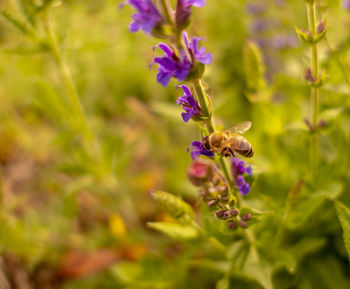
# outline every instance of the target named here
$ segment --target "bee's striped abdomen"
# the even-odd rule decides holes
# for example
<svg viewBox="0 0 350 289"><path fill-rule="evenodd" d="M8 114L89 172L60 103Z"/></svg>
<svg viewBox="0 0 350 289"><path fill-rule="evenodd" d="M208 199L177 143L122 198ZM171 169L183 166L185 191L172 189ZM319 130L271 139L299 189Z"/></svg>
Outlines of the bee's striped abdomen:
<svg viewBox="0 0 350 289"><path fill-rule="evenodd" d="M252 147L250 144L244 137L240 136L239 138L234 139L232 143L231 144L231 148L238 153L245 157L249 158L253 156L254 154L254 152Z"/></svg>
<svg viewBox="0 0 350 289"><path fill-rule="evenodd" d="M240 151L238 150L236 150L238 153L248 158L251 158L254 154L253 148L251 146L249 149Z"/></svg>

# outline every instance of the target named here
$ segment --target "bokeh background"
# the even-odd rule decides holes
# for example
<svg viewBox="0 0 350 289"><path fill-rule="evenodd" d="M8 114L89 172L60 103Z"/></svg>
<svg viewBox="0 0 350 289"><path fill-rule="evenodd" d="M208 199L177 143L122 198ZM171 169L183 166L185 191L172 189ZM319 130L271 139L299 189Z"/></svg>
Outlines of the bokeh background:
<svg viewBox="0 0 350 289"><path fill-rule="evenodd" d="M53 33L69 70L93 134L92 141L84 132L70 105L64 80L57 64L42 40L45 35L40 12L33 16L34 7L43 3L33 0L2 0L0 4L2 15L0 19L0 151L1 177L0 202L0 288L41 289L66 288L214 288L230 264L224 254L216 252L204 242L174 240L147 227L149 221L174 221L153 204L147 193L151 189L160 189L180 196L194 207L199 221L204 213L195 188L187 180L186 169L192 160L186 149L191 142L202 137L195 122L184 124L181 118L181 108L174 102L182 93L174 88L175 80L166 89L155 82L156 68L148 69L154 55L152 48L158 41L142 33L131 34L128 29L132 9L127 6L118 10L119 0L85 0L55 1L50 9ZM274 288L350 288L349 265L332 199L339 198L349 206L350 146L349 79L350 13L337 0L319 1L320 16L328 22L327 40L320 44L321 67L331 76L321 91L321 117L329 123L320 136L320 164L317 189L307 184L309 134L303 119L310 116L310 91L302 75L310 62L308 48L297 37L293 26L308 27L304 1L207 0L207 6L195 10L189 34L206 38L204 44L214 57L213 64L207 67L205 79L214 104L216 121L226 127L245 120L251 120L254 126L246 135L254 147L252 189L245 203L261 211L273 213L257 224L258 241L271 243L276 233L276 225L283 214L287 195L297 183L306 179L303 191L314 193L314 199L307 200L292 219L288 228L291 233L286 241L298 256L295 261L276 256L273 278ZM249 70L243 56L249 40L257 44L263 57L265 85L256 98L248 93L247 81ZM234 288L262 288L260 283L233 273ZM36 32L38 39L26 31L26 27ZM234 243L225 235L227 245Z"/></svg>

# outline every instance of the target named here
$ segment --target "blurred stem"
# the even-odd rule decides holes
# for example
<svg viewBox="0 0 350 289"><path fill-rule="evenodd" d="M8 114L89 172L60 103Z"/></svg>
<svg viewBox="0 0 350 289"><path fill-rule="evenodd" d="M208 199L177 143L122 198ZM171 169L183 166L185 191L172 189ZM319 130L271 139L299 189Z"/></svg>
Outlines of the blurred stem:
<svg viewBox="0 0 350 289"><path fill-rule="evenodd" d="M58 47L56 39L52 31L51 17L50 17L48 8L42 13L43 24L52 57L56 62L60 72L65 85L68 96L76 116L78 117L80 124L84 130L84 135L87 140L91 142L93 138L93 134L89 126L84 112L77 92L70 73L68 68L64 61L60 50Z"/></svg>
<svg viewBox="0 0 350 289"><path fill-rule="evenodd" d="M51 54L55 61L58 67L65 85L68 96L75 114L79 120L79 124L83 130L83 132L86 148L88 150L92 149L94 157L100 162L104 162L100 144L90 128L77 91L68 68L64 61L62 54L57 44L57 42L52 29L51 19L49 13L49 9L45 9L42 13L42 22L46 35ZM119 210L124 213L124 216L134 225L139 225L139 221L137 215L135 214L136 210L130 196L124 193L124 190L121 188L116 175L112 172L106 174L111 175L115 183L115 191L119 192L118 196L120 200Z"/></svg>
<svg viewBox="0 0 350 289"><path fill-rule="evenodd" d="M310 162L312 178L315 182L317 172L318 162L318 138L317 129L318 123L319 101L319 87L311 87L311 97L312 119L312 124L316 132L311 135L310 144ZM319 71L319 61L318 56L317 43L310 43L311 53L311 69L313 78L317 79L319 74L318 69ZM312 34L316 36L316 2L312 3L307 3L307 9L309 29Z"/></svg>
<svg viewBox="0 0 350 289"><path fill-rule="evenodd" d="M213 133L217 130L215 130L214 121L212 113L209 109L208 105L207 98L200 80L192 81L192 85L198 101L199 101L202 110L204 114L208 119L205 123L206 126L209 134ZM230 172L229 167L227 163L227 160L221 157L219 161L224 174L229 184L230 189L231 193L235 198L236 199L237 207L240 207L241 201L239 194L235 194L234 189L234 184L232 179L230 175Z"/></svg>
<svg viewBox="0 0 350 289"><path fill-rule="evenodd" d="M169 24L172 25L174 24L171 16L170 10L170 6L167 0L160 0L160 3L166 19Z"/></svg>

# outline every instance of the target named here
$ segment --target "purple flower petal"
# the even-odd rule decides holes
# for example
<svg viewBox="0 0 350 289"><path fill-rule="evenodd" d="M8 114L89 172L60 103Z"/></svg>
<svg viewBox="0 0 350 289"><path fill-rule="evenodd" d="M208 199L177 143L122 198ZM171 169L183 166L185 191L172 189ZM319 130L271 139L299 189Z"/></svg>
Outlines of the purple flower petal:
<svg viewBox="0 0 350 289"><path fill-rule="evenodd" d="M343 3L343 7L346 9L350 9L350 0L344 0Z"/></svg>
<svg viewBox="0 0 350 289"><path fill-rule="evenodd" d="M242 195L245 195L249 193L250 192L250 188L249 184L245 182L245 180L243 176L238 176L236 182L236 186L237 184L238 189Z"/></svg>
<svg viewBox="0 0 350 289"><path fill-rule="evenodd" d="M184 90L184 94L183 96L178 98L176 102L178 104L182 106L182 107L185 111L182 115L183 120L187 123L194 115L199 115L200 113L200 108L197 102L194 98L189 88L185 85L180 85L176 87L180 87ZM200 143L196 145L201 145L201 143Z"/></svg>
<svg viewBox="0 0 350 289"><path fill-rule="evenodd" d="M175 53L170 47L163 43L162 43L153 48L159 47L165 54L161 57L155 57L151 64L156 63L159 65L157 78L158 82L165 86L168 84L170 78L172 77L176 78L181 81L185 80L187 76L190 72L192 67L190 62L187 58L186 54L182 51L179 57Z"/></svg>
<svg viewBox="0 0 350 289"><path fill-rule="evenodd" d="M154 5L151 0L127 0L118 7L122 8L124 5L129 4L139 11L131 16L134 21L130 26L130 31L135 32L140 29L147 33L151 33L154 27L161 24L163 22L163 18Z"/></svg>
<svg viewBox="0 0 350 289"><path fill-rule="evenodd" d="M190 147L186 149L188 150L186 151L191 151L191 155L192 159L196 159L197 158L201 156L199 155L202 155L210 157L214 157L216 155L211 151L206 150L203 146L203 143L198 141L193 141L195 142L192 142Z"/></svg>
<svg viewBox="0 0 350 289"><path fill-rule="evenodd" d="M199 47L199 41L203 40L203 38L195 37L194 36L190 42L189 39L186 33L187 32L183 32L183 35L187 50L188 50L192 57L192 62L195 60L199 62L207 65L212 63L213 58L211 53L206 53L204 47L200 48Z"/></svg>
<svg viewBox="0 0 350 289"><path fill-rule="evenodd" d="M203 7L205 5L205 1L203 0L190 0L186 2L188 3L186 4L191 5L198 8Z"/></svg>

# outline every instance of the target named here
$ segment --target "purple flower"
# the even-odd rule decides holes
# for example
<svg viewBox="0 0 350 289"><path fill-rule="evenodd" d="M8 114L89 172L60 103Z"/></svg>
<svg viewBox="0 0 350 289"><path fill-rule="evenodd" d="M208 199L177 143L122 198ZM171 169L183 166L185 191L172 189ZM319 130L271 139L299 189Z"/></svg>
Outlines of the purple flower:
<svg viewBox="0 0 350 289"><path fill-rule="evenodd" d="M170 47L165 44L161 43L155 47L158 47L164 51L164 57L156 57L151 64L156 63L159 65L158 69L157 80L159 84L160 82L163 86L167 86L171 77L174 77L181 81L185 80L188 74L190 73L192 66L186 55L184 51L180 51L180 57L176 55L176 54Z"/></svg>
<svg viewBox="0 0 350 289"><path fill-rule="evenodd" d="M186 111L182 113L182 117L185 123L186 122L187 123L193 116L198 115L200 114L201 110L197 102L191 92L189 88L185 85L180 85L176 87L180 87L184 90L184 94L183 96L178 98L179 99L175 102L180 105Z"/></svg>
<svg viewBox="0 0 350 289"><path fill-rule="evenodd" d="M191 13L191 6L197 7L201 7L205 5L205 1L203 0L178 0L177 3L177 7L175 16L176 24L180 29L184 29L188 24L190 19Z"/></svg>
<svg viewBox="0 0 350 289"><path fill-rule="evenodd" d="M199 48L199 41L203 40L203 38L193 37L191 42L189 40L186 32L183 32L183 36L186 44L187 49L191 56L192 65L196 60L199 62L203 64L210 64L212 61L212 54L210 53L205 53L205 47Z"/></svg>
<svg viewBox="0 0 350 289"><path fill-rule="evenodd" d="M193 6L199 8L204 6L205 5L205 1L203 0L178 0L182 2L183 2L185 6L190 7L188 6Z"/></svg>
<svg viewBox="0 0 350 289"><path fill-rule="evenodd" d="M231 158L232 172L232 174L239 191L244 195L248 194L250 190L250 187L248 183L247 184L242 174L252 175L252 168L243 161L237 158Z"/></svg>
<svg viewBox="0 0 350 289"><path fill-rule="evenodd" d="M196 159L200 157L200 155L208 156L209 157L213 157L216 155L211 151L207 150L203 147L203 143L199 141L196 141L192 142L190 147L186 150L188 151L191 151L191 155L192 159Z"/></svg>
<svg viewBox="0 0 350 289"><path fill-rule="evenodd" d="M231 158L232 169L234 170L234 175L241 175L243 174L252 175L252 169L250 165L246 166L246 163L243 161L237 158Z"/></svg>
<svg viewBox="0 0 350 289"><path fill-rule="evenodd" d="M265 13L267 9L266 5L263 3L250 3L246 5L248 6L247 7L248 11L251 15L256 15Z"/></svg>
<svg viewBox="0 0 350 289"><path fill-rule="evenodd" d="M248 183L246 183L244 177L240 175L241 176L238 176L236 180L236 184L238 188L238 189L242 195L245 195L249 193L250 189L250 187Z"/></svg>
<svg viewBox="0 0 350 289"><path fill-rule="evenodd" d="M277 35L273 38L272 43L273 48L282 49L290 47L297 47L297 38L291 35Z"/></svg>
<svg viewBox="0 0 350 289"><path fill-rule="evenodd" d="M119 7L125 6L123 5L129 4L139 11L131 16L134 21L130 25L130 32L136 32L140 29L147 33L151 33L154 27L161 24L163 21L162 17L156 7L151 0L128 0Z"/></svg>
<svg viewBox="0 0 350 289"><path fill-rule="evenodd" d="M343 3L343 7L346 9L350 9L350 0L344 0Z"/></svg>

